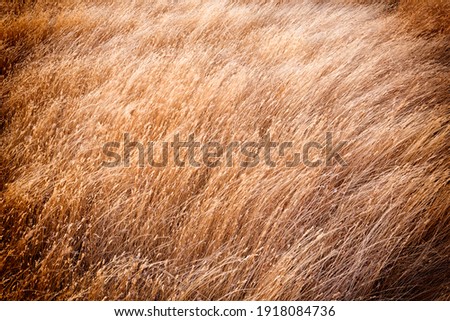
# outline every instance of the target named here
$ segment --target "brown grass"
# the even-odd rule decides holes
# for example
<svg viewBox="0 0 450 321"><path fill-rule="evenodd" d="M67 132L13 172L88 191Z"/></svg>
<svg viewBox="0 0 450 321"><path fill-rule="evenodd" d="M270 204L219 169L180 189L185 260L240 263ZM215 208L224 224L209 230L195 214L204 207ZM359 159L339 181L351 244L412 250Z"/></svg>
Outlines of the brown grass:
<svg viewBox="0 0 450 321"><path fill-rule="evenodd" d="M449 1L211 1L77 0L53 1L5 1L0 5L1 131L1 196L0 299L22 299L277 300L382 299L450 299L449 87ZM135 140L168 140L175 133L194 133L202 142L214 139L223 141L256 139L261 131L269 131L276 141L290 140L297 146L309 140L322 140L326 131L334 132L336 139L349 141L342 154L349 166L271 168L261 165L254 168L176 168L102 167L102 145L128 132Z"/></svg>

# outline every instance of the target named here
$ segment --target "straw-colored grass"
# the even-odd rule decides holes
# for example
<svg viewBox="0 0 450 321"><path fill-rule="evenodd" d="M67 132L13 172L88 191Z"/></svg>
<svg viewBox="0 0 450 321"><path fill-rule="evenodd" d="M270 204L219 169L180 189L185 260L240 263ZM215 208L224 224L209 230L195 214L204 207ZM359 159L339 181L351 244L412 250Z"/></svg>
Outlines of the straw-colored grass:
<svg viewBox="0 0 450 321"><path fill-rule="evenodd" d="M94 0L32 1L3 1L0 5L1 136L0 299L213 300L450 299L449 87L449 1L306 1ZM277 166L194 168L137 166L135 156L130 167L104 167L103 143L120 139L124 133L141 142L170 140L176 132L182 137L194 132L199 141L257 140L262 133L270 133L275 141L292 141L295 147L312 140L323 141L327 131L338 141L348 141L341 153L348 166L293 167Z"/></svg>

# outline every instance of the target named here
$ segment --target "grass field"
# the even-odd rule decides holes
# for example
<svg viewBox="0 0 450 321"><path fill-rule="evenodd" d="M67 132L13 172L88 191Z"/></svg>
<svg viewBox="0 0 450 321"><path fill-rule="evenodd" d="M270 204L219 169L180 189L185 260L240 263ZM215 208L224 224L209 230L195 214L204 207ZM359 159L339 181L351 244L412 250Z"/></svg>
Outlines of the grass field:
<svg viewBox="0 0 450 321"><path fill-rule="evenodd" d="M2 1L0 5L1 137L0 300L426 300L450 300L450 129L450 10L449 1L369 1L137 0ZM139 146L133 145L129 165L104 166L111 159L105 151L105 143L117 142L119 155L125 134L136 142L173 142L175 134L186 140L191 133L201 145L215 140L224 146L232 142L257 142L268 134L275 142L289 142L299 147L314 141L324 146L328 132L335 143L342 142L339 154L345 162L324 162L324 149L310 149L312 160L323 160L317 167L301 162L294 166L284 166L283 160L294 158L292 153L274 155L274 167L260 161L254 166L241 166L246 157L239 155L231 165L178 166L172 158L162 167L139 164ZM202 159L201 150L195 149L193 156ZM153 156L164 157L160 148ZM185 160L188 152L184 149L180 157Z"/></svg>

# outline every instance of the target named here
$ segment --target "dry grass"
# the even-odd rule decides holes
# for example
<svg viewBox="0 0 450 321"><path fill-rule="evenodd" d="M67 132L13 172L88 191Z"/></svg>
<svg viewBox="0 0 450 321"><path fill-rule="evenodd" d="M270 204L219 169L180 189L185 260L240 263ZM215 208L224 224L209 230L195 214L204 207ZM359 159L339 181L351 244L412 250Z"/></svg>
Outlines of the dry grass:
<svg viewBox="0 0 450 321"><path fill-rule="evenodd" d="M296 300L323 299L450 299L449 130L449 1L211 1L77 0L54 1L4 1L0 6L0 64L2 81L0 299L23 299ZM343 155L349 166L307 167L204 168L102 167L102 144L120 138L125 131L137 140L168 140L175 133L193 133L202 141L216 139L223 141L256 139L261 131L269 131L276 141L291 140L297 146L312 139L323 140L324 133L331 130L337 139L349 141Z"/></svg>

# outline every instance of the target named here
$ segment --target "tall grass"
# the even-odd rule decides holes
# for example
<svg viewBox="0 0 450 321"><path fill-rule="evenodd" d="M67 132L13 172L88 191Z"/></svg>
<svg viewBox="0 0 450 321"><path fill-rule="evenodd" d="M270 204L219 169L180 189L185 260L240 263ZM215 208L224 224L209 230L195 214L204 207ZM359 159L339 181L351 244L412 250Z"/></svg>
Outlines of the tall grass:
<svg viewBox="0 0 450 321"><path fill-rule="evenodd" d="M92 299L213 300L450 299L449 87L449 13L447 1L212 1L76 0L5 1L0 5L1 131L1 196L0 299ZM103 143L120 139L125 132L140 141L165 141L177 133L184 137L193 132L200 141L253 140L268 131L276 141L292 141L296 147L310 140L322 141L325 132L333 132L335 139L348 142L342 152L348 166L253 167L137 167L135 159L130 167L104 168Z"/></svg>

